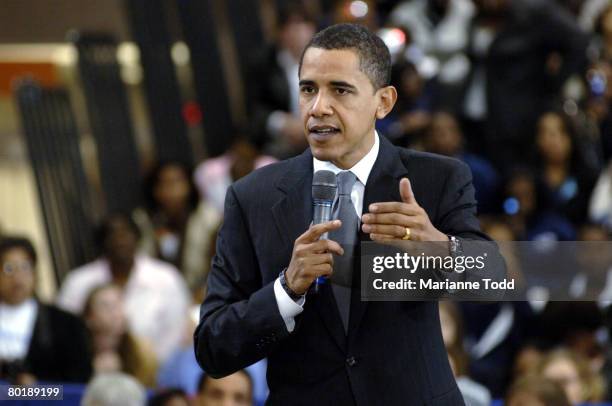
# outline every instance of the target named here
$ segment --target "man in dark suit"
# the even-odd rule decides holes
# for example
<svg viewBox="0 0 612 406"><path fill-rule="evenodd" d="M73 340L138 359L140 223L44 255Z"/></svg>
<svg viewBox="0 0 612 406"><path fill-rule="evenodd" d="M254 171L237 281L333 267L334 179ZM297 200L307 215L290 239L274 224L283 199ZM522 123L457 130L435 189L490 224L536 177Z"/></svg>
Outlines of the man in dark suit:
<svg viewBox="0 0 612 406"><path fill-rule="evenodd" d="M316 294L311 287L318 276L334 277L339 269L334 266L345 262L346 237L359 241L401 240L439 241L450 246L449 239L484 239L475 216L476 205L469 169L457 160L397 148L376 133L374 123L390 112L398 94L389 84L390 56L384 43L364 27L339 23L315 35L304 52L300 69L300 108L305 134L311 148L298 157L258 170L234 184L227 192L224 223L218 236L217 249L208 282L209 292L201 308L201 319L195 333L195 351L200 364L213 378L228 375L262 358L268 356L269 405L457 405L464 404L450 369L441 334L437 302L366 302L360 300L359 260L352 267L352 288L348 299L334 283L321 284ZM312 173L322 169L333 171L343 186L346 178L353 179L347 191L339 187L338 200L350 196L348 211L339 210L338 220L312 226ZM350 212L359 218L352 237L347 231ZM342 246L332 238L335 233L345 238ZM330 232L330 239L318 239L324 232Z"/></svg>
<svg viewBox="0 0 612 406"><path fill-rule="evenodd" d="M28 239L7 236L0 240L0 379L22 384L30 384L37 381L50 382L86 382L92 374L91 352L86 327L80 319L55 307L41 303L34 298L36 255L34 248Z"/></svg>

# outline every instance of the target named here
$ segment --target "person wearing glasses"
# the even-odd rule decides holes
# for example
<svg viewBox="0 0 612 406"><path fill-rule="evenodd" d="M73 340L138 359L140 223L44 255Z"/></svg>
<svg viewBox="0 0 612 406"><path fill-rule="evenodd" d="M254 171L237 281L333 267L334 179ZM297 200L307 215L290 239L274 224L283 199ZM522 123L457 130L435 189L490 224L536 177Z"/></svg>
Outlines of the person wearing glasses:
<svg viewBox="0 0 612 406"><path fill-rule="evenodd" d="M19 384L32 384L36 382L86 382L92 374L90 347L84 323L79 318L57 308L40 302L35 295L37 254L31 242L26 238L6 236L0 239L0 379Z"/></svg>

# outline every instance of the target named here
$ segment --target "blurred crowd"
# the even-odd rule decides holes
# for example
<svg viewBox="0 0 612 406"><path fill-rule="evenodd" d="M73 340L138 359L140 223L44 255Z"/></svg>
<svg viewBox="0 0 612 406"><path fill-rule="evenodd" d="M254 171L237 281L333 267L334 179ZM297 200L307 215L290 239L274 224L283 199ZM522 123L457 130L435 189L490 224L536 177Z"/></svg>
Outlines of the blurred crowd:
<svg viewBox="0 0 612 406"><path fill-rule="evenodd" d="M302 50L316 30L336 22L359 22L377 32L389 47L394 62L392 77L400 98L392 114L377 123L377 131L397 145L458 158L471 167L483 230L498 241L610 241L612 226L612 85L612 3L608 0L415 0L377 2L366 1L335 1L329 11L314 10L305 3L287 1L279 8L275 41L250 54L246 92L250 119L226 154L203 161L194 169L180 162L158 162L144 182L143 206L131 213L110 212L95 232L100 258L66 274L54 304L41 303L34 293L37 253L26 237L3 235L0 244L0 380L22 383L43 382L89 382L83 404L111 401L114 395L143 405L148 387L150 404L246 405L263 403L266 393L265 360L219 381L202 374L193 355L191 334L198 318L198 307L206 293L206 279L228 185L259 167L299 154L307 147L298 110L298 66ZM493 399L504 399L510 405L569 405L612 400L612 320L609 302L570 302L440 303L441 327L453 370L468 405L489 405ZM612 282L612 264L608 263L599 291ZM520 277L520 263L508 262L509 272Z"/></svg>

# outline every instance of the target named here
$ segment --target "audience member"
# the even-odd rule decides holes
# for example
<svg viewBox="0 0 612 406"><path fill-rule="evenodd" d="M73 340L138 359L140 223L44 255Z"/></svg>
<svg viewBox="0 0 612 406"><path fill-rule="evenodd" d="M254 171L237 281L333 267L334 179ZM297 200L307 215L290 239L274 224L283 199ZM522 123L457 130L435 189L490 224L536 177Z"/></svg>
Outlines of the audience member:
<svg viewBox="0 0 612 406"><path fill-rule="evenodd" d="M435 96L435 82L427 81L421 77L414 64L407 62L401 62L393 66L391 81L398 91L398 98L394 110L385 118L377 122L377 129L397 144L409 146L418 149L422 149L422 137L430 122Z"/></svg>
<svg viewBox="0 0 612 406"><path fill-rule="evenodd" d="M194 181L201 195L201 199L206 201L214 207L220 217L223 215L225 197L227 189L231 184L254 170L277 161L276 159L270 156L259 154L257 150L252 144L242 137L238 137L230 149L221 156L207 159L198 165L194 173Z"/></svg>
<svg viewBox="0 0 612 406"><path fill-rule="evenodd" d="M189 398L186 393L181 389L170 389L162 390L156 393L151 397L147 403L147 406L190 406Z"/></svg>
<svg viewBox="0 0 612 406"><path fill-rule="evenodd" d="M578 111L580 119L579 121L582 132L588 135L588 138L591 142L590 147L594 150L591 154L601 169L605 163L612 159L612 114L610 114L610 104L612 101L612 81L612 60L606 59L599 60L595 59L587 71L584 78L587 86L585 105L583 109Z"/></svg>
<svg viewBox="0 0 612 406"><path fill-rule="evenodd" d="M506 391L512 377L511 366L521 346L534 334L533 313L528 304L524 302L504 302L496 303L460 302L461 312L464 321L465 333L464 337L466 350L469 355L469 376L473 379L487 387L493 397L501 397Z"/></svg>
<svg viewBox="0 0 612 406"><path fill-rule="evenodd" d="M536 376L526 376L519 379L514 383L508 392L505 401L506 406L569 406L571 405L561 385L549 379L534 375Z"/></svg>
<svg viewBox="0 0 612 406"><path fill-rule="evenodd" d="M146 207L135 211L133 217L139 227L142 236L140 242L141 250L149 255L170 263L182 272L189 286L193 290L205 284L211 256L209 250L214 233L220 224L221 216L206 199L200 202L198 192L192 178L192 172L187 166L178 162L164 162L157 165L152 171L146 183L145 197Z"/></svg>
<svg viewBox="0 0 612 406"><path fill-rule="evenodd" d="M594 22L594 28L597 53L596 57L600 60L612 60L612 4L609 3L603 8L600 11Z"/></svg>
<svg viewBox="0 0 612 406"><path fill-rule="evenodd" d="M250 377L246 371L242 370L220 379L214 379L205 374L202 375L198 384L198 392L195 399L195 406L249 406L253 405L252 382Z"/></svg>
<svg viewBox="0 0 612 406"><path fill-rule="evenodd" d="M562 349L558 349L547 354L543 359L539 367L539 371L542 376L558 383L563 389L571 405L576 405L586 402L596 402L601 401L605 390L604 383L602 377L596 374L590 369L588 364L582 357L571 351Z"/></svg>
<svg viewBox="0 0 612 406"><path fill-rule="evenodd" d="M446 349L448 353L451 368L454 374L459 388L463 396L467 406L489 406L491 402L491 395L487 388L475 381L468 376L468 357L463 345L463 329L461 315L455 303L450 301L440 301L439 306L440 318L443 338Z"/></svg>
<svg viewBox="0 0 612 406"><path fill-rule="evenodd" d="M98 374L87 386L83 397L81 401L81 406L146 406L146 393L144 388L132 376L119 372Z"/></svg>
<svg viewBox="0 0 612 406"><path fill-rule="evenodd" d="M500 216L481 216L479 218L481 229L490 237L497 242L500 252L505 259L507 272L507 279L511 279L515 281L516 289L521 292L525 287L525 280L521 266L519 256L519 252L520 248L516 242L517 238L512 229L504 217Z"/></svg>
<svg viewBox="0 0 612 406"><path fill-rule="evenodd" d="M593 177L581 158L573 131L572 125L567 117L557 112L546 112L539 117L537 124L537 130L535 140L537 155L536 164L539 169L539 176L542 190L550 209L562 215L577 224L585 220L587 211L588 201L593 185Z"/></svg>
<svg viewBox="0 0 612 406"><path fill-rule="evenodd" d="M157 385L161 388L180 388L190 395L195 395L198 391L198 385L203 372L197 363L193 349L193 343L175 352L160 368L157 379ZM267 360L263 359L245 368L251 378L253 397L257 404L264 404L269 392L266 380Z"/></svg>
<svg viewBox="0 0 612 406"><path fill-rule="evenodd" d="M425 138L424 145L426 151L440 154L457 158L465 162L470 168L472 173L479 213L485 213L495 211L497 202L496 196L499 191L500 183L500 177L494 166L485 158L470 152L465 149L465 139L456 118L452 114L440 111L433 114L430 125Z"/></svg>
<svg viewBox="0 0 612 406"><path fill-rule="evenodd" d="M4 236L0 241L0 379L19 384L32 384L38 381L49 382L87 382L92 372L90 347L85 326L80 319L51 305L44 304L37 300L34 292L36 277L37 254L30 241L21 237Z"/></svg>
<svg viewBox="0 0 612 406"><path fill-rule="evenodd" d="M99 373L122 371L134 377L143 385L147 387L154 387L156 376L156 359L155 354L151 348L127 330L127 320L125 316L122 290L113 284L106 284L95 288L91 291L85 303L83 315L90 332L94 356L93 360L94 372Z"/></svg>
<svg viewBox="0 0 612 406"><path fill-rule="evenodd" d="M466 134L484 143L489 158L502 170L525 160L524 147L529 144L531 130L538 116L558 96L560 88L570 76L582 73L586 63L587 38L568 12L552 0L533 1L529 0L475 0L477 15L472 24L469 51L473 68L466 88L463 111L470 126Z"/></svg>
<svg viewBox="0 0 612 406"><path fill-rule="evenodd" d="M101 257L94 261L68 273L62 285L58 298L58 304L63 308L77 314L82 314L88 294L96 287L103 284L112 283L122 288L126 314L130 331L149 342L153 347L159 360L163 361L178 347L184 338L190 300L188 290L178 270L169 264L144 255L137 254L139 231L136 225L128 215L115 213L108 216L98 229L96 239L102 251Z"/></svg>
<svg viewBox="0 0 612 406"><path fill-rule="evenodd" d="M542 190L538 186L535 175L529 169L520 167L511 171L505 187L505 197L503 203L503 209L507 216L508 222L518 241L550 240L561 241L573 241L576 236L575 228L567 218L555 212L546 209L546 205Z"/></svg>
<svg viewBox="0 0 612 406"><path fill-rule="evenodd" d="M283 158L302 152L307 146L303 132L303 125L298 116L298 66L303 49L314 34L316 27L306 10L295 1L282 3L278 19L278 32L275 44L254 55L247 72L247 92L250 115L251 134L256 147L276 157Z"/></svg>

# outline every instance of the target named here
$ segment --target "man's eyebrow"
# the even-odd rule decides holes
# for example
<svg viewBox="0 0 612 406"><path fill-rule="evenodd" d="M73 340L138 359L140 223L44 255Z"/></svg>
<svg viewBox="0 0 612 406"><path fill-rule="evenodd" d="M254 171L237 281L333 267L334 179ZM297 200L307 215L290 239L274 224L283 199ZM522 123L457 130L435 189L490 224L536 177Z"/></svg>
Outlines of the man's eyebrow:
<svg viewBox="0 0 612 406"><path fill-rule="evenodd" d="M316 83L314 81L310 80L300 80L299 82L299 86L303 86L305 85L312 86Z"/></svg>
<svg viewBox="0 0 612 406"><path fill-rule="evenodd" d="M356 90L358 89L353 85L347 82L343 81L331 81L330 84L336 87L349 88L347 89Z"/></svg>

